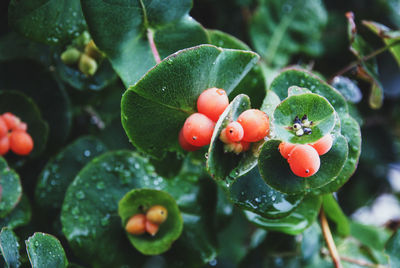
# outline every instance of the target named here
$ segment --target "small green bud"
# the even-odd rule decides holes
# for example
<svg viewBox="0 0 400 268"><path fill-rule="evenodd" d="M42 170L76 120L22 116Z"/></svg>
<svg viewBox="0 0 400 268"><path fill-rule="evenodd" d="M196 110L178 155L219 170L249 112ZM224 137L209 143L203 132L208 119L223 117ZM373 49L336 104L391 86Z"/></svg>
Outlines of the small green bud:
<svg viewBox="0 0 400 268"><path fill-rule="evenodd" d="M87 55L94 59L99 60L103 58L103 53L98 49L93 40L91 40L86 46L84 51L86 55Z"/></svg>
<svg viewBox="0 0 400 268"><path fill-rule="evenodd" d="M81 48L85 47L89 42L90 42L91 38L90 34L86 31L84 31L81 35L76 38L73 42L75 45Z"/></svg>
<svg viewBox="0 0 400 268"><path fill-rule="evenodd" d="M70 65L74 64L78 62L81 55L81 52L77 49L72 47L70 48L69 48L62 53L60 57L63 62L68 65Z"/></svg>
<svg viewBox="0 0 400 268"><path fill-rule="evenodd" d="M79 70L83 73L88 76L92 76L96 73L98 66L96 61L90 57L85 54L82 54L82 55L79 62Z"/></svg>

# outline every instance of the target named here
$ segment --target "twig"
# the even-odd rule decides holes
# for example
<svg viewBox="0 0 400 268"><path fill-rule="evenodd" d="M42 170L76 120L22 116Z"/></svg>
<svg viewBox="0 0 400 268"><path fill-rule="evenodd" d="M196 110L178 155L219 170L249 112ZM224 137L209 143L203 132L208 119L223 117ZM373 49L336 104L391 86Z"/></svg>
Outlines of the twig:
<svg viewBox="0 0 400 268"><path fill-rule="evenodd" d="M361 63L369 60L384 52L392 47L400 44L400 40L398 40L388 45L376 50L369 54L363 57L362 58L352 62L348 65L343 68L333 75L329 80L330 83L336 76L340 76L349 71L357 66Z"/></svg>
<svg viewBox="0 0 400 268"><path fill-rule="evenodd" d="M100 130L103 130L105 128L105 124L102 120L98 113L90 106L87 106L83 109L90 115L92 123L96 125Z"/></svg>
<svg viewBox="0 0 400 268"><path fill-rule="evenodd" d="M343 261L356 264L360 266L370 267L377 268L388 268L388 266L379 264L372 263L367 261L363 260L356 259L344 256L340 256L340 259ZM321 251L321 255L322 254L325 256L330 255L327 249L325 248L324 247Z"/></svg>
<svg viewBox="0 0 400 268"><path fill-rule="evenodd" d="M340 263L340 258L330 230L323 208L321 208L320 215L321 226L324 238L327 244L329 251L330 255L335 266L335 268L342 268L341 261Z"/></svg>
<svg viewBox="0 0 400 268"><path fill-rule="evenodd" d="M148 29L147 32L147 36L150 46L152 53L157 64L161 62L161 59L158 51L155 44L154 39L154 32L150 29Z"/></svg>

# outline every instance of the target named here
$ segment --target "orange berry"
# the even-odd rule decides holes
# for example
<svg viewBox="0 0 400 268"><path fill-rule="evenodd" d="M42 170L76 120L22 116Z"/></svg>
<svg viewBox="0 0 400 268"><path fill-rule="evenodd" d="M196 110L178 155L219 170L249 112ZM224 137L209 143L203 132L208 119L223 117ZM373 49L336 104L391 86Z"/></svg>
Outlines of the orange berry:
<svg viewBox="0 0 400 268"><path fill-rule="evenodd" d="M232 122L228 124L225 130L227 138L232 142L238 142L242 140L244 135L244 131L243 128L240 123L236 122Z"/></svg>
<svg viewBox="0 0 400 268"><path fill-rule="evenodd" d="M204 146L210 144L215 124L211 119L204 115L199 113L194 113L186 119L185 123L183 127L183 135L186 140L192 145L199 147Z"/></svg>
<svg viewBox="0 0 400 268"><path fill-rule="evenodd" d="M221 132L219 138L222 142L227 144L230 143L230 142L226 134L226 128L224 128Z"/></svg>
<svg viewBox="0 0 400 268"><path fill-rule="evenodd" d="M219 89L214 87L215 88L210 88L206 90L201 93L197 100L197 108L198 112L204 114L212 120L216 122L229 104L229 100L227 94L223 89Z"/></svg>
<svg viewBox="0 0 400 268"><path fill-rule="evenodd" d="M32 150L34 145L31 137L28 133L21 131L16 130L18 131L15 131L11 132L10 137L10 147L13 152L18 155L28 155Z"/></svg>
<svg viewBox="0 0 400 268"><path fill-rule="evenodd" d="M151 222L152 221L147 220L145 224L145 228L146 232L153 236L157 233L159 229L159 225Z"/></svg>
<svg viewBox="0 0 400 268"><path fill-rule="evenodd" d="M199 149L201 148L196 146L195 146L191 144L184 138L183 133L183 128L182 128L179 133L179 143L182 148L187 151L195 151Z"/></svg>
<svg viewBox="0 0 400 268"><path fill-rule="evenodd" d="M269 131L269 118L265 113L260 110L254 109L249 109L240 114L237 121L243 126L244 132L243 141L252 142L256 142L263 139L264 137L268 135Z"/></svg>
<svg viewBox="0 0 400 268"><path fill-rule="evenodd" d="M13 114L9 112L5 113L2 116L9 130L11 130L15 129L16 126L20 123L20 119L16 116Z"/></svg>
<svg viewBox="0 0 400 268"><path fill-rule="evenodd" d="M146 218L147 220L153 222L151 223L159 224L163 223L167 218L168 214L168 212L166 208L160 205L156 205L154 206L153 206L148 210L146 214Z"/></svg>
<svg viewBox="0 0 400 268"><path fill-rule="evenodd" d="M6 123L4 119L0 116L0 138L5 136L8 132L8 128Z"/></svg>
<svg viewBox="0 0 400 268"><path fill-rule="evenodd" d="M27 124L21 121L21 123L20 121L18 125L17 123L17 126L13 129L16 130L22 131L26 132L27 130Z"/></svg>
<svg viewBox="0 0 400 268"><path fill-rule="evenodd" d="M290 168L294 174L300 177L309 177L315 174L319 170L320 164L320 160L319 156L317 152L314 148L309 145L303 145L299 144L290 152L289 156L288 161Z"/></svg>
<svg viewBox="0 0 400 268"><path fill-rule="evenodd" d="M139 235L145 233L146 229L146 218L144 214L136 214L129 219L125 227L125 230L129 233L135 235Z"/></svg>
<svg viewBox="0 0 400 268"><path fill-rule="evenodd" d="M286 159L288 159L289 155L289 154L296 145L297 144L294 144L286 142L281 142L278 149L279 149L280 152L282 156Z"/></svg>
<svg viewBox="0 0 400 268"><path fill-rule="evenodd" d="M331 148L333 143L333 139L331 135L329 134L327 134L316 142L312 144L308 144L311 146L316 150L319 155L323 155L328 152Z"/></svg>
<svg viewBox="0 0 400 268"><path fill-rule="evenodd" d="M8 152L10 148L10 144L8 135L4 135L6 136L0 137L0 155L4 155Z"/></svg>

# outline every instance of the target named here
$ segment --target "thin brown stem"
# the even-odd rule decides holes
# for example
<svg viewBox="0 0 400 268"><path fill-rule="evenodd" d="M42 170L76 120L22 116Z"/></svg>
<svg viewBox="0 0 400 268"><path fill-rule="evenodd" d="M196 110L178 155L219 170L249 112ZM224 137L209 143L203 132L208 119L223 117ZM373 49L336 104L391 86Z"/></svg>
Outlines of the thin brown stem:
<svg viewBox="0 0 400 268"><path fill-rule="evenodd" d="M334 74L329 80L330 82L332 81L334 77L343 75L345 73L349 71L357 66L361 63L369 60L384 52L392 47L400 44L400 40L398 40L388 45L376 50L369 54L365 56L358 60L352 62L348 65L343 68Z"/></svg>
<svg viewBox="0 0 400 268"><path fill-rule="evenodd" d="M147 36L150 46L152 53L157 64L161 62L161 59L158 51L154 41L154 32L150 29L148 29L147 32Z"/></svg>
<svg viewBox="0 0 400 268"><path fill-rule="evenodd" d="M367 261L355 259L349 257L341 256L340 259L346 262L357 264L357 265L362 266L376 268L383 268L388 266L381 265L379 264L375 264Z"/></svg>
<svg viewBox="0 0 400 268"><path fill-rule="evenodd" d="M320 218L321 226L324 238L327 244L330 255L335 266L335 268L342 268L341 261L340 263L340 258L330 230L328 222L323 209L322 207L320 213Z"/></svg>

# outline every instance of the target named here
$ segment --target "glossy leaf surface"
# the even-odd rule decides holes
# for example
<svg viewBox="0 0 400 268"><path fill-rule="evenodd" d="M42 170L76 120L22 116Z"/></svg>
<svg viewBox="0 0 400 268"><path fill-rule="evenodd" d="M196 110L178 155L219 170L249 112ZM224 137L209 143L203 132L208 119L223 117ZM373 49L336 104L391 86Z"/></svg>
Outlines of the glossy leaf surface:
<svg viewBox="0 0 400 268"><path fill-rule="evenodd" d="M29 260L33 268L51 267L58 268L66 268L68 265L68 261L65 254L64 250L59 240L55 237L51 235L43 233L38 232L31 236L25 241L26 247L28 254Z"/></svg>

